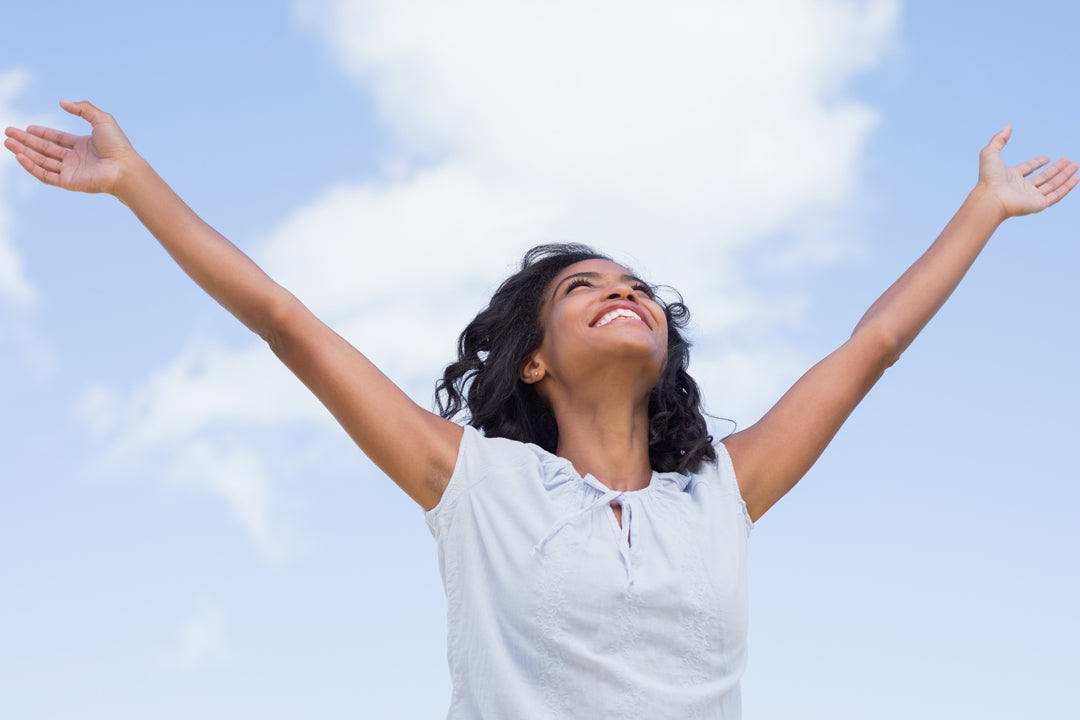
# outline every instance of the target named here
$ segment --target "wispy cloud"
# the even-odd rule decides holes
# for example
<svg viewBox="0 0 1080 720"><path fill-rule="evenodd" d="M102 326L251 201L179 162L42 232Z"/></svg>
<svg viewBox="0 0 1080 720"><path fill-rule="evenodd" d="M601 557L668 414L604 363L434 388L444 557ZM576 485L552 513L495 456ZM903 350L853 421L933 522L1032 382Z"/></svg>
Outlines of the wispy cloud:
<svg viewBox="0 0 1080 720"><path fill-rule="evenodd" d="M324 411L300 384L296 382L265 347L252 346L243 351L228 351L211 341L194 339L176 359L142 384L137 391L127 397L101 384L86 388L78 400L77 413L104 445L103 465L114 470L154 467L154 476L173 485L210 493L225 501L263 560L272 565L288 561L299 551L298 541L272 484L268 453L230 435L228 428L255 426L264 429L289 422L330 423Z"/></svg>
<svg viewBox="0 0 1080 720"><path fill-rule="evenodd" d="M38 292L24 271L22 258L17 249L13 234L14 211L17 206L11 180L14 175L23 171L4 149L0 167L0 352L17 363L18 383L27 380L40 381L49 377L57 365L51 349L33 326L32 311L39 299ZM0 71L0 126L24 127L30 123L30 118L19 113L15 106L16 100L29 84L29 74L24 70L16 68ZM9 367L4 369L9 373L13 368Z"/></svg>
<svg viewBox="0 0 1080 720"><path fill-rule="evenodd" d="M225 614L219 606L203 598L194 614L182 624L178 631L176 641L176 656L182 666L188 668L195 668L218 662L225 658L228 651L225 630Z"/></svg>
<svg viewBox="0 0 1080 720"><path fill-rule="evenodd" d="M12 214L10 190L8 186L10 174L22 170L7 157L0 165L0 301L22 307L32 304L36 297L35 291L23 272L21 261L11 237ZM29 74L20 69L10 69L0 72L0 116L6 124L21 126L26 124L23 118L14 110L14 101L29 82Z"/></svg>
<svg viewBox="0 0 1080 720"><path fill-rule="evenodd" d="M784 232L789 256L827 260L837 248L797 226L806 213L843 208L857 184L859 154L877 116L847 91L850 78L877 63L895 28L898 4L892 0L769 0L713 3L679 2L519 3L494 0L452 3L375 0L310 0L297 3L297 17L327 42L344 68L373 99L396 141L383 176L359 185L333 187L309 206L297 208L256 253L264 266L426 404L431 380L451 355L456 334L526 247L545 240L583 240L609 251L655 281L676 284L696 310L699 335L758 338L752 343L703 344L695 367L708 390L719 386L734 368L743 379L719 411L746 420L791 377L791 350L769 333L798 319L799 297L762 298L740 281L740 263L770 250L761 239ZM275 534L264 497L272 497L266 447L248 440L222 440L211 431L326 418L298 397L299 383L266 368L275 361L259 342L247 348L232 351L201 343L131 391L96 398L113 409L112 452L138 458L171 446L174 474L194 473L182 457L202 456L198 473L230 465L249 480L194 483L226 499L256 544Z"/></svg>

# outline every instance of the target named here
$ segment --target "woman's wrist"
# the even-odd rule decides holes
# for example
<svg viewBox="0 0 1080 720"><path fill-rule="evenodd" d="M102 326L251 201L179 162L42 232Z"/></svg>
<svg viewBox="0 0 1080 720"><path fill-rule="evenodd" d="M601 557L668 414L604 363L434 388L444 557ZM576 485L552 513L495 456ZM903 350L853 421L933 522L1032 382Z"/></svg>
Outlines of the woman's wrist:
<svg viewBox="0 0 1080 720"><path fill-rule="evenodd" d="M130 156L117 163L117 174L109 193L113 195L123 203L130 207L139 189L145 189L149 181L152 181L156 174L150 165L137 153L132 152Z"/></svg>
<svg viewBox="0 0 1080 720"><path fill-rule="evenodd" d="M998 195L986 182L980 180L973 189L966 200L964 205L969 205L980 216L993 223L995 228L1011 216Z"/></svg>

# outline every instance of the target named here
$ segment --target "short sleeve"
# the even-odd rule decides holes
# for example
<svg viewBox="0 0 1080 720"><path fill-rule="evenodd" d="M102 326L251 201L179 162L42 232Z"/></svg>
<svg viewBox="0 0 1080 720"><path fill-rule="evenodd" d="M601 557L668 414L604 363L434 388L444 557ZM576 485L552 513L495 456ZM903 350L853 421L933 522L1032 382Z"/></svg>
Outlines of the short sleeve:
<svg viewBox="0 0 1080 720"><path fill-rule="evenodd" d="M754 526L744 499L739 488L733 464L725 445L721 442L716 442L715 446L717 454L717 473L722 487L736 498L740 513L746 525L747 535L751 532Z"/></svg>

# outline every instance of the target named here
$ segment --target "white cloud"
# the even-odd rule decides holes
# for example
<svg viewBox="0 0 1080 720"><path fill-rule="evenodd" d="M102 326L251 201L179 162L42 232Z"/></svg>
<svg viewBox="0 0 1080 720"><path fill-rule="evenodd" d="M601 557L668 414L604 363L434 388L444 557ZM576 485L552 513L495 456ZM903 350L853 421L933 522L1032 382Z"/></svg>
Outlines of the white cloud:
<svg viewBox="0 0 1080 720"><path fill-rule="evenodd" d="M753 3L509 3L497 0L459 3L336 0L301 3L302 16L328 38L347 68L370 87L387 122L402 137L404 150L466 167L481 187L519 189L525 196L549 201L556 212L548 231L586 233L604 245L674 240L683 245L744 242L752 232L778 227L798 208L841 201L850 189L857 152L874 116L868 108L844 98L840 90L851 73L870 64L892 24L896 4L775 0Z"/></svg>
<svg viewBox="0 0 1080 720"><path fill-rule="evenodd" d="M193 668L220 661L225 658L227 651L225 632L225 616L221 608L204 599L193 616L183 623L179 630L177 640L177 654L182 667Z"/></svg>
<svg viewBox="0 0 1080 720"><path fill-rule="evenodd" d="M828 259L838 247L798 228L798 218L843 207L857 183L859 155L876 113L847 94L852 75L878 62L895 26L899 4L893 0L760 0L756 2L575 2L312 0L297 3L297 17L327 40L343 66L374 99L385 122L399 141L384 177L358 186L336 186L308 207L298 208L268 239L257 259L399 381L433 377L452 354L455 336L524 249L545 240L582 240L614 254L654 281L676 284L694 309L698 332L730 339L724 345L700 343L705 353L695 362L714 411L747 422L791 379L790 349L769 334L798 320L800 297L762 298L740 283L739 266L766 234L784 231L786 256ZM262 425L316 418L296 382L267 368L275 362L262 346L229 352L207 343L194 348L114 405L114 450L132 457L179 441L207 448L204 456L238 466L247 483L208 482L207 489L226 497L254 540L275 532L261 517L270 483L256 446L207 444L211 427ZM724 381L735 372L743 379L735 389Z"/></svg>
<svg viewBox="0 0 1080 720"><path fill-rule="evenodd" d="M51 350L32 325L31 311L38 298L37 291L24 273L23 264L12 237L13 209L15 205L10 181L13 176L23 172L7 150L3 148L0 152L0 356L9 361L14 361L14 366L1 367L6 374L17 373L15 382L22 382L28 379L39 382L49 377L56 368L56 360ZM30 119L15 112L14 101L30 81L28 73L20 68L0 71L0 127L10 125L25 128ZM0 366L7 364L0 360Z"/></svg>
<svg viewBox="0 0 1080 720"><path fill-rule="evenodd" d="M264 561L274 564L290 559L299 547L272 483L265 452L258 452L226 431L231 427L250 426L265 428L288 422L330 423L327 414L262 344L240 350L226 350L211 340L194 339L172 363L158 371L127 398L100 384L86 388L78 401L77 412L107 447L102 461L114 469L143 464L164 467L155 474L175 485L208 492L225 500Z"/></svg>
<svg viewBox="0 0 1080 720"><path fill-rule="evenodd" d="M543 240L580 239L612 253L655 281L674 283L688 299L699 331L709 336L755 333L796 322L799 304L790 298L762 298L742 283L738 267L762 236L782 231L795 240L783 247L784 257L825 263L845 249L844 244L799 227L804 218L843 206L855 188L860 153L876 112L845 94L849 78L879 61L897 23L897 1L769 0L758 2L674 2L516 3L494 0L452 3L375 0L307 0L296 4L299 18L327 38L342 64L373 95L385 121L402 141L394 164L424 168L402 181L336 190L296 215L271 243L269 265L301 296L332 316L363 328L362 344L383 334L370 309L377 302L382 316L422 323L436 306L441 317L467 318L484 300L479 292L458 292L460 283L490 289L522 249ZM393 359L422 358L430 375L447 356L453 333L464 323L444 323L445 332L398 332ZM759 412L787 375L777 372L756 398L729 410L745 417ZM721 376L704 372L706 385L724 387Z"/></svg>
<svg viewBox="0 0 1080 720"><path fill-rule="evenodd" d="M32 304L36 297L35 291L24 275L20 258L11 239L11 230L12 214L9 202L8 178L10 173L21 170L13 161L9 152L3 150L5 156L0 164L0 300L22 307ZM19 68L0 72L0 118L4 118L6 124L21 126L26 124L16 113L12 106L14 100L25 87L29 80L28 74Z"/></svg>
<svg viewBox="0 0 1080 720"><path fill-rule="evenodd" d="M235 520L245 531L264 562L273 565L284 563L293 558L299 550L299 544L272 484L265 462L261 454L242 443L201 438L179 444L180 452L175 453L169 466L169 476L174 483L210 493L224 500L232 511Z"/></svg>
<svg viewBox="0 0 1080 720"><path fill-rule="evenodd" d="M711 415L736 422L737 429L745 428L748 421L768 408L762 399L775 400L779 390L792 384L809 366L811 361L787 345L772 343L744 343L737 350L707 354L701 352L693 359L690 371L695 378L724 378L717 391L706 395L706 411ZM726 435L733 428L719 426Z"/></svg>
<svg viewBox="0 0 1080 720"><path fill-rule="evenodd" d="M272 425L289 420L313 421L322 419L325 414L314 399L299 385L263 344L255 344L239 350L225 348L209 338L193 338L172 362L152 375L128 398L120 400L101 387L88 388L81 402L84 416L91 417L97 430L103 434L118 428L123 430L115 439L110 452L118 458L149 452L173 439L194 437L212 424Z"/></svg>

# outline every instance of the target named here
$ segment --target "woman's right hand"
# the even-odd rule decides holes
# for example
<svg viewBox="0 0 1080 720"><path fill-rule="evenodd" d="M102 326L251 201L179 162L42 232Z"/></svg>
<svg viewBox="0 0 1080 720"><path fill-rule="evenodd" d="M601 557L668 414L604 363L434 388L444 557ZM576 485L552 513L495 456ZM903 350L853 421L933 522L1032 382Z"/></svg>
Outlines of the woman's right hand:
<svg viewBox="0 0 1080 720"><path fill-rule="evenodd" d="M91 135L80 136L41 126L30 126L24 131L9 126L5 131L5 147L16 155L16 159L25 170L44 183L74 191L116 194L126 166L140 159L111 115L85 101L75 103L61 100L60 105L64 110L89 122L91 126Z"/></svg>

